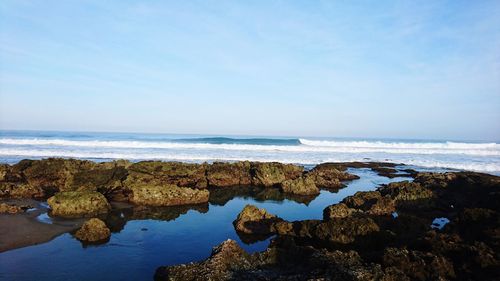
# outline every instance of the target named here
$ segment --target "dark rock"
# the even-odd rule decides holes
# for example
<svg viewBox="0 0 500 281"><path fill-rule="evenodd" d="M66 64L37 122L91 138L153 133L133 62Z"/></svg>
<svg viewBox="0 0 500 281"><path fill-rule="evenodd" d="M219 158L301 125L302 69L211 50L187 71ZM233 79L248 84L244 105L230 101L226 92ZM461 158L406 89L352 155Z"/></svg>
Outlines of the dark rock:
<svg viewBox="0 0 500 281"><path fill-rule="evenodd" d="M323 210L323 220L339 219L348 217L352 215L354 213L359 212L359 210L353 208L349 208L346 204L342 203L331 205L330 205Z"/></svg>

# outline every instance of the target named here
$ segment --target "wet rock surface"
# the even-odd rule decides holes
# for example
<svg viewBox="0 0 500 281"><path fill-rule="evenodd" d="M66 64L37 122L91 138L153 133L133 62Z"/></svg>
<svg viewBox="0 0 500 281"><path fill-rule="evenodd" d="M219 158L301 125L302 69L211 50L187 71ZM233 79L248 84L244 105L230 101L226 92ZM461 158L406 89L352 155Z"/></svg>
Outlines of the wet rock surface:
<svg viewBox="0 0 500 281"><path fill-rule="evenodd" d="M241 233L248 234L254 234L263 235L270 234L274 232L274 224L283 220L276 216L267 212L265 209L260 209L252 205L246 205L233 223L236 230Z"/></svg>
<svg viewBox="0 0 500 281"><path fill-rule="evenodd" d="M138 185L134 185L130 187L131 191L130 202L138 205L155 206L172 206L207 203L209 199L209 191L189 188L182 188L175 185L167 184L160 185L144 184L140 184Z"/></svg>
<svg viewBox="0 0 500 281"><path fill-rule="evenodd" d="M24 212L29 209L33 207L29 205L21 205L4 203L0 203L0 214L14 214Z"/></svg>
<svg viewBox="0 0 500 281"><path fill-rule="evenodd" d="M320 192L312 178L308 176L302 176L295 179L291 179L281 182L281 189L283 192L298 195L308 196L315 195L319 194Z"/></svg>
<svg viewBox="0 0 500 281"><path fill-rule="evenodd" d="M318 182L328 181L322 185L333 186L337 189L342 186L341 181L357 178L356 176L326 165L311 172L305 172L302 166L272 162L250 162L246 161L231 163L220 162L199 164L175 162L145 161L134 163L122 160L110 162L96 163L91 161L71 159L51 158L40 160L23 160L14 165L0 164L0 198L25 198L46 199L58 192L73 191L96 191L106 196L109 200L126 202L131 200L131 195L134 187L141 186L159 186L174 185L181 188L202 189L241 186L259 186L280 189L282 192L300 196L311 196L320 193L316 186Z"/></svg>
<svg viewBox="0 0 500 281"><path fill-rule="evenodd" d="M104 242L110 238L111 232L110 230L103 221L97 218L92 218L84 223L82 226L74 235L78 240L85 242L93 243L100 242Z"/></svg>
<svg viewBox="0 0 500 281"><path fill-rule="evenodd" d="M91 217L107 213L110 209L110 205L104 196L100 193L92 191L69 191L65 192L60 192L49 198L47 201L51 209L50 213L52 216L69 218L84 217Z"/></svg>
<svg viewBox="0 0 500 281"><path fill-rule="evenodd" d="M214 252L207 260L197 263L159 268L155 276L156 280L204 280L202 276L207 277L206 272L217 272L217 280L497 280L500 269L500 222L498 201L500 203L500 182L498 177L478 173L461 172L457 173L421 173L415 175L415 182L392 183L379 187L376 191L360 192L345 198L342 202L324 208L323 220L284 221L262 209L246 207L235 222L237 231L247 221L251 221L253 229L261 229L265 231L246 231L249 235L259 234L276 235L267 250L249 255L232 242L225 242L220 246L230 253L223 254L230 259L220 259L218 252ZM431 225L434 219L441 217L448 218L450 222L441 229L433 229ZM224 263L214 263L215 260L224 260ZM226 243L231 243L232 247L225 247Z"/></svg>

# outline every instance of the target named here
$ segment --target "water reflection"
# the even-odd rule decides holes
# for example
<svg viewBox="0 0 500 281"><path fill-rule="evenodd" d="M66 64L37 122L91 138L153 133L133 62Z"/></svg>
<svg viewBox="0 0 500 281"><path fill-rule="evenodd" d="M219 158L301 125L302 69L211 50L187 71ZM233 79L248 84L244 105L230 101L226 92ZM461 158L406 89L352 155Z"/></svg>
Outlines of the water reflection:
<svg viewBox="0 0 500 281"><path fill-rule="evenodd" d="M246 204L252 204L286 220L321 219L323 210L326 206L336 203L358 191L374 190L380 184L409 179L405 178L387 179L368 169L349 169L349 172L359 175L360 179L349 182L346 187L336 192L322 190L318 196L309 198L291 196L281 193L279 189L267 188L251 188L245 187L215 190L211 190L209 204L175 207L139 207L127 204L113 203L113 211L104 219L113 232L107 244L83 248L81 243L69 234L64 234L46 243L0 253L0 279L9 280L33 280L34 276L39 280L151 280L157 266L191 262L205 259L210 253L212 248L227 239L234 239L248 252L262 251L268 246L270 238L240 237L235 231L232 223Z"/></svg>

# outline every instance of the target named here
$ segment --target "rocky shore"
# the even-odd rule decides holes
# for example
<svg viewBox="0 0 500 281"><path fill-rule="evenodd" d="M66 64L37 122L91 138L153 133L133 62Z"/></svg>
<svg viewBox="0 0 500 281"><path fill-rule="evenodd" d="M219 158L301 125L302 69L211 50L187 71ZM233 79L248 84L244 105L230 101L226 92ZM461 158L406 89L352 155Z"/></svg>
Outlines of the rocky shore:
<svg viewBox="0 0 500 281"><path fill-rule="evenodd" d="M41 160L24 160L14 165L0 165L0 221L9 227L0 231L0 251L47 241L48 237L39 237L33 241L17 240L12 244L13 237L26 237L38 227L33 221L34 214L25 214L35 200L46 201L50 207L49 215L62 221L78 219L78 223L62 227L43 225L52 238L56 233L71 231L75 237L83 243L106 243L112 233L121 229L128 219L156 219L171 220L192 209L202 212L208 212L208 203L222 205L239 194L249 194L257 200L288 199L307 204L322 190L339 191L345 182L359 178L348 172L348 168L365 168L385 177L412 177L412 181L396 182L381 186L373 191L359 192L325 208L321 220L288 221L263 209L248 204L234 220L233 225L242 241L256 241L273 237L266 251L251 254L246 252L233 240L226 241L214 248L211 257L201 262L157 268L155 280L497 280L500 270L500 206L500 178L492 175L468 172L442 173L422 173L390 163L327 163L318 165L309 170L292 164L247 162L200 164L152 161L137 162L121 161L101 163L71 159L45 159ZM24 230L10 227L21 224L31 225Z"/></svg>
<svg viewBox="0 0 500 281"><path fill-rule="evenodd" d="M51 215L62 217L90 217L109 212L109 201L129 202L137 205L158 206L173 206L208 203L209 199L210 189L244 186L257 186L276 189L285 194L303 196L317 195L320 188L337 189L342 187L342 181L357 178L347 173L344 166L319 165L310 171L305 171L303 167L290 164L249 162L201 164L193 164L173 162L148 161L133 163L126 161L119 161L103 163L71 159L47 159L43 160L24 160L14 165L0 165L0 198L29 198L47 200L51 208Z"/></svg>
<svg viewBox="0 0 500 281"><path fill-rule="evenodd" d="M250 254L241 249L235 241L228 240L213 249L211 256L202 262L158 268L155 276L156 280L498 280L500 272L500 207L500 178L485 174L460 172L456 173L413 173L414 181L397 182L382 186L375 191L359 192L346 198L342 202L325 207L323 220L287 221L254 206L247 205L234 221L235 230L248 238L249 235L275 237L266 251ZM447 224L443 226L433 221L437 218L446 218Z"/></svg>

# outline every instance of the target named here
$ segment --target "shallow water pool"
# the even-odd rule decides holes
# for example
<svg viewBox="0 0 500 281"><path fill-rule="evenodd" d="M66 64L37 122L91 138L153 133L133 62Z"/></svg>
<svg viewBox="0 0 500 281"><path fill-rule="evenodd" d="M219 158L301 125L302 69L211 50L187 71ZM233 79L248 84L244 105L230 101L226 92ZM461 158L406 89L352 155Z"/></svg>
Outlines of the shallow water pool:
<svg viewBox="0 0 500 281"><path fill-rule="evenodd" d="M336 192L322 191L316 198L297 198L285 197L275 190L250 188L246 189L221 190L212 192L209 204L187 207L144 209L123 206L108 217L107 222L113 233L108 243L95 246L84 246L70 234L66 233L46 243L0 253L0 280L152 280L156 267L201 260L209 256L212 248L227 239L234 239L247 251L252 252L264 250L268 246L270 238L253 243L243 242L235 231L232 222L246 204L253 204L287 220L321 219L323 210L326 206L336 203L358 191L374 190L378 185L395 181L412 180L408 178L388 178L379 176L369 169L349 169L350 173L357 174L361 178L348 183L346 187Z"/></svg>

